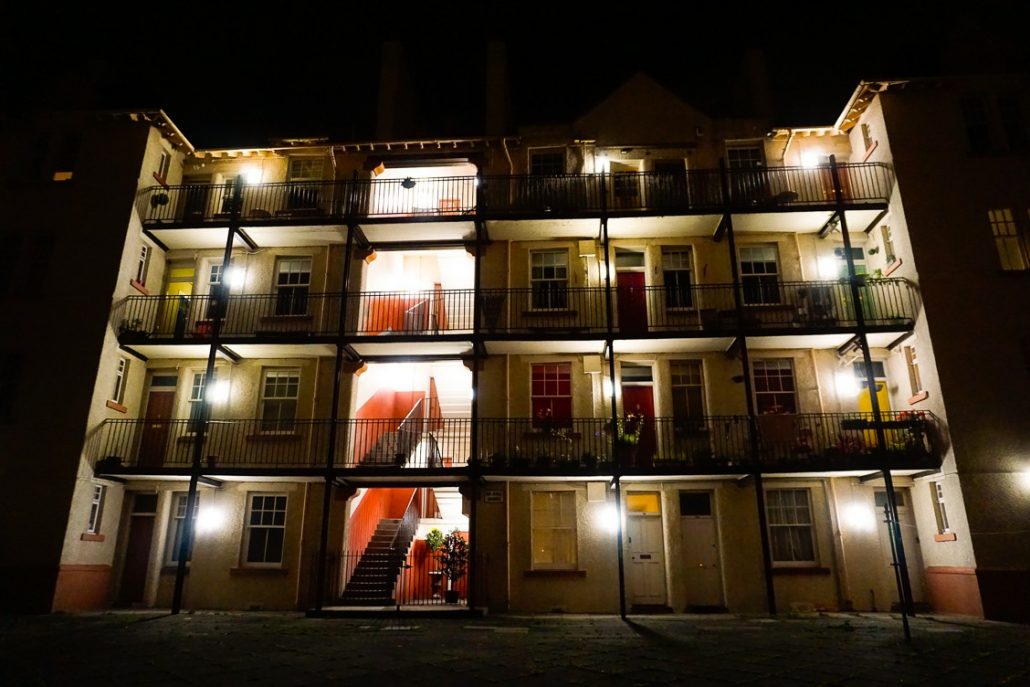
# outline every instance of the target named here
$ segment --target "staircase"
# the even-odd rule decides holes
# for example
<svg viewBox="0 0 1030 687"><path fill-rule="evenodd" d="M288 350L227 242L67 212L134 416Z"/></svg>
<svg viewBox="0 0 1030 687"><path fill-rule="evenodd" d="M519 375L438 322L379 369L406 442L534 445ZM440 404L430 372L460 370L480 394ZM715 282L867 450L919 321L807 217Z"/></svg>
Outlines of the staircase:
<svg viewBox="0 0 1030 687"><path fill-rule="evenodd" d="M394 586L412 541L414 532L410 530L405 541L401 541L404 533L399 533L402 519L382 519L355 567L340 598L342 604L348 606L384 606L394 604Z"/></svg>

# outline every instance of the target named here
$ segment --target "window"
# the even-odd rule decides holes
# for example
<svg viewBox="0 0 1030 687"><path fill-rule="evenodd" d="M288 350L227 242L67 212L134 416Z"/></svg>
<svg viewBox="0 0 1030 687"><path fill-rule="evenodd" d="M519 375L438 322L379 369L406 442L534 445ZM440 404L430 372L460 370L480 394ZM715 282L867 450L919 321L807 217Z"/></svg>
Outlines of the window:
<svg viewBox="0 0 1030 687"><path fill-rule="evenodd" d="M1018 98L1011 96L999 96L997 100L998 112L1003 131L1010 151L1025 151L1028 147L1027 133Z"/></svg>
<svg viewBox="0 0 1030 687"><path fill-rule="evenodd" d="M933 505L936 522L937 524L938 534L944 534L950 531L950 526L946 509L943 486L943 481L934 481L930 483L931 497L931 502Z"/></svg>
<svg viewBox="0 0 1030 687"><path fill-rule="evenodd" d="M283 550L286 514L287 496L280 494L250 494L248 504L248 510L244 538L245 564L257 566L281 566L283 559Z"/></svg>
<svg viewBox="0 0 1030 687"><path fill-rule="evenodd" d="M208 282L209 287L215 287L220 285L222 281L223 269L223 265L220 263L216 264L212 264L209 269ZM209 290L213 291L216 289L212 288Z"/></svg>
<svg viewBox="0 0 1030 687"><path fill-rule="evenodd" d="M704 410L702 367L701 360L688 360L686 361L672 361L671 366L671 381L673 408L673 415L677 429L684 427L699 427L703 425Z"/></svg>
<svg viewBox="0 0 1030 687"><path fill-rule="evenodd" d="M312 262L310 258L281 258L277 265L276 292L276 305L275 314L279 316L302 315L307 314L311 267Z"/></svg>
<svg viewBox="0 0 1030 687"><path fill-rule="evenodd" d="M289 162L288 177L290 181L312 181L321 180L323 167L323 162L322 158L316 157L299 157L297 158L291 158Z"/></svg>
<svg viewBox="0 0 1030 687"><path fill-rule="evenodd" d="M778 281L778 258L776 245L747 245L739 248L741 281L743 293L743 302L747 305L778 304L780 300Z"/></svg>
<svg viewBox="0 0 1030 687"><path fill-rule="evenodd" d="M576 495L575 491L533 491L531 495L531 509L532 565L533 569L575 569L577 564Z"/></svg>
<svg viewBox="0 0 1030 687"><path fill-rule="evenodd" d="M178 563L180 549L184 532L184 528L188 502L188 494L184 492L175 492L173 496L167 539L165 561L170 564ZM195 528L197 512L199 507L199 494L194 502L194 507L192 515L194 527ZM187 555L187 562L191 559L191 550Z"/></svg>
<svg viewBox="0 0 1030 687"><path fill-rule="evenodd" d="M766 491L766 508L772 559L774 563L787 565L808 564L816 564L816 559L809 489L771 489Z"/></svg>
<svg viewBox="0 0 1030 687"><path fill-rule="evenodd" d="M881 236L884 253L884 259L888 265L896 261L897 257L895 247L893 243L892 233L890 227L887 225L881 225Z"/></svg>
<svg viewBox="0 0 1030 687"><path fill-rule="evenodd" d="M987 152L993 149L987 110L984 100L979 97L968 97L962 99L961 106L970 152Z"/></svg>
<svg viewBox="0 0 1030 687"><path fill-rule="evenodd" d="M761 148L754 146L747 146L745 147L731 147L727 149L727 158L728 166L732 169L753 169L762 167L764 162Z"/></svg>
<svg viewBox="0 0 1030 687"><path fill-rule="evenodd" d="M189 403L189 414L188 433L196 433L199 429L203 417L206 381L206 372L197 372L193 374L190 392Z"/></svg>
<svg viewBox="0 0 1030 687"><path fill-rule="evenodd" d="M692 258L690 246L682 248L663 248L662 253L663 276L666 304L667 309L685 309L694 307L692 287Z"/></svg>
<svg viewBox="0 0 1030 687"><path fill-rule="evenodd" d="M861 132L866 152L873 146L874 142L871 135L870 127L865 123L861 123Z"/></svg>
<svg viewBox="0 0 1030 687"><path fill-rule="evenodd" d="M865 251L863 247L851 247L850 252L856 275L865 275L869 273L865 262ZM838 277L841 279L847 279L849 275L847 260L847 254L843 246L834 248L834 255L838 262Z"/></svg>
<svg viewBox="0 0 1030 687"><path fill-rule="evenodd" d="M533 420L534 427L543 427L551 423L563 426L571 425L572 409L571 382L571 365L567 363L555 363L553 364L533 364L531 370L531 396Z"/></svg>
<svg viewBox="0 0 1030 687"><path fill-rule="evenodd" d="M165 150L161 150L159 159L158 168L154 176L161 182L166 184L167 178L171 162L171 154Z"/></svg>
<svg viewBox="0 0 1030 687"><path fill-rule="evenodd" d="M1030 260L1028 262L1027 247L1013 216L1010 208L988 210L988 216L1002 269L1007 271L1030 270Z"/></svg>
<svg viewBox="0 0 1030 687"><path fill-rule="evenodd" d="M286 369L265 370L262 387L261 406L261 422L260 426L262 432L290 432L294 431L297 409L299 388L300 370L296 368Z"/></svg>
<svg viewBox="0 0 1030 687"><path fill-rule="evenodd" d="M914 346L905 346L904 353L909 377L911 393L913 396L921 392L922 388L918 364L916 349Z"/></svg>
<svg viewBox="0 0 1030 687"><path fill-rule="evenodd" d="M757 414L797 413L797 405L792 361L788 359L768 359L752 361L755 402Z"/></svg>
<svg viewBox="0 0 1030 687"><path fill-rule="evenodd" d="M124 400L130 363L128 359L120 357L116 364L115 381L112 393L111 400L118 404L122 404Z"/></svg>
<svg viewBox="0 0 1030 687"><path fill-rule="evenodd" d="M530 255L531 261L531 273L532 309L566 309L568 305L568 253L565 249L554 251L532 251Z"/></svg>
<svg viewBox="0 0 1030 687"><path fill-rule="evenodd" d="M530 152L530 174L543 176L548 175L558 175L565 174L565 154L563 149L558 148L554 149L545 149Z"/></svg>
<svg viewBox="0 0 1030 687"><path fill-rule="evenodd" d="M151 252L150 254L150 246L144 243L140 248L140 252L138 257L137 266L135 277L135 281L141 286L145 286Z"/></svg>
<svg viewBox="0 0 1030 687"><path fill-rule="evenodd" d="M93 484L89 515L86 529L86 533L91 534L95 534L99 533L101 522L104 499L106 487L102 485Z"/></svg>

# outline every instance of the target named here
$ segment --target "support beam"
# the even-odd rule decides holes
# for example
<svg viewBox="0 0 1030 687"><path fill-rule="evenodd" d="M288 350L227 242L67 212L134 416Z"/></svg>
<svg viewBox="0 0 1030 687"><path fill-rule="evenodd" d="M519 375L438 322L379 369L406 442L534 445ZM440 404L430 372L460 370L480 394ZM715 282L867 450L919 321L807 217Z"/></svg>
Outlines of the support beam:
<svg viewBox="0 0 1030 687"><path fill-rule="evenodd" d="M479 446L480 374L483 360L482 355L485 349L482 343L480 330L481 310L482 260L484 249L481 230L482 222L477 219L475 223L476 231L476 244L474 258L474 292L475 296L473 304L473 351L471 376L472 386L472 396L470 426L470 471L476 474L479 457ZM479 492L477 475L473 474L469 492L470 513L469 518L469 554L470 564L468 572L468 605L470 612L474 612L475 606L476 583L478 579L478 519L477 515ZM481 176L478 185L482 187Z"/></svg>
<svg viewBox="0 0 1030 687"><path fill-rule="evenodd" d="M228 347L222 344L218 344L218 351L221 353L233 363L238 363L242 360L242 356Z"/></svg>
<svg viewBox="0 0 1030 687"><path fill-rule="evenodd" d="M837 348L836 350L838 357L843 357L853 352L862 350L863 345L863 341L858 335L854 335L844 343Z"/></svg>
<svg viewBox="0 0 1030 687"><path fill-rule="evenodd" d="M754 481L754 475L749 473L741 476L736 479L736 486L740 488L745 488L751 485Z"/></svg>
<svg viewBox="0 0 1030 687"><path fill-rule="evenodd" d="M839 215L839 211L834 211L822 226L817 233L818 238L825 239L833 231L837 224Z"/></svg>
<svg viewBox="0 0 1030 687"><path fill-rule="evenodd" d="M236 231L238 235L246 244L250 250L258 250L260 247L243 229L238 227Z"/></svg>
<svg viewBox="0 0 1030 687"><path fill-rule="evenodd" d="M198 478L198 482L207 486L217 489L222 489L224 486L224 482L201 474Z"/></svg>
<svg viewBox="0 0 1030 687"><path fill-rule="evenodd" d="M941 472L938 468L933 470L926 470L914 473L909 476L910 478L914 480L941 474Z"/></svg>
<svg viewBox="0 0 1030 687"><path fill-rule="evenodd" d="M125 345L119 345L119 348L135 358L143 362L147 362L149 358L141 353L130 347Z"/></svg>
<svg viewBox="0 0 1030 687"><path fill-rule="evenodd" d="M867 235L871 232L880 221L888 212L888 208L884 208L884 209L880 211L866 227L864 231Z"/></svg>
<svg viewBox="0 0 1030 687"><path fill-rule="evenodd" d="M169 250L166 244L165 244L153 234L153 232L143 227L142 233L152 242L166 254Z"/></svg>
<svg viewBox="0 0 1030 687"><path fill-rule="evenodd" d="M715 242L721 242L727 231L729 214L722 215L715 231L711 239Z"/></svg>
<svg viewBox="0 0 1030 687"><path fill-rule="evenodd" d="M858 478L860 483L867 483L878 480L881 480L883 477L882 473L878 471L878 472L869 473L861 476Z"/></svg>
<svg viewBox="0 0 1030 687"><path fill-rule="evenodd" d="M903 334L888 344L886 347L889 350L894 350L901 344L908 339L914 335L914 331L910 331Z"/></svg>

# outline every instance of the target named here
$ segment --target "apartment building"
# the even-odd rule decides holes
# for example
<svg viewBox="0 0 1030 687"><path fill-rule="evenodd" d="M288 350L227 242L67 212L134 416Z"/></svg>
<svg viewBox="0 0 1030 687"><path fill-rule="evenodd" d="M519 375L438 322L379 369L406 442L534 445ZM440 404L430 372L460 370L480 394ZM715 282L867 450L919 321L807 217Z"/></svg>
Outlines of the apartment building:
<svg viewBox="0 0 1030 687"><path fill-rule="evenodd" d="M814 128L774 128L768 121L712 118L640 74L573 123L480 138L340 142L294 139L261 150L195 149L163 112L92 115L44 123L10 143L33 173L3 190L17 228L6 237L16 269L4 285L11 312L62 330L50 339L3 333L5 477L14 497L17 531L1 562L6 606L48 611L117 606L292 609L429 604L500 611L620 612L825 609L889 610L899 605L1000 618L1025 618L1030 555L1021 536L1027 517L1027 282L1025 86L1008 78L861 83L836 123ZM440 551L425 542L432 529L456 533Z"/></svg>

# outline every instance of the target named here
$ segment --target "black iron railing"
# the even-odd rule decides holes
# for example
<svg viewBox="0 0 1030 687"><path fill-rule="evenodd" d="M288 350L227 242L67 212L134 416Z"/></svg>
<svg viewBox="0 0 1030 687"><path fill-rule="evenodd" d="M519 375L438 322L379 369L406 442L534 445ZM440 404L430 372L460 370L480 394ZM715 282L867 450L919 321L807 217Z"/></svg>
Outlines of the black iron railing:
<svg viewBox="0 0 1030 687"><path fill-rule="evenodd" d="M549 215L560 216L594 215L604 211L616 213L668 213L717 212L727 208L745 211L771 211L781 208L830 205L836 200L829 166L813 167L768 167L726 170L730 197L724 197L721 171L710 169L658 172L544 175L493 175L333 181L298 181L249 184L243 187L241 217L246 224L411 217L458 219L476 214L491 218ZM197 225L226 223L231 210L232 184L194 184L143 189L136 206L145 224ZM849 163L838 165L841 194L847 204L887 203L893 186L893 170L884 163Z"/></svg>
<svg viewBox="0 0 1030 687"><path fill-rule="evenodd" d="M406 554L398 551L379 554L350 551L329 554L325 604L334 605L384 608L392 606L446 606L451 607L467 605L467 570L455 579L448 581L440 555L429 551L416 542ZM366 572L364 568L397 571L384 585L377 580L363 588L354 581Z"/></svg>

